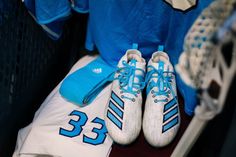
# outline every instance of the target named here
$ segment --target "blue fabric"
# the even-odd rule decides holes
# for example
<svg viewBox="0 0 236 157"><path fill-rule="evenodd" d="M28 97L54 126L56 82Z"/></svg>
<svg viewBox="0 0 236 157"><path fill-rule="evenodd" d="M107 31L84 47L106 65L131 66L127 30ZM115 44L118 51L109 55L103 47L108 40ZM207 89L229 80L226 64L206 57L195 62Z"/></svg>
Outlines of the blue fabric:
<svg viewBox="0 0 236 157"><path fill-rule="evenodd" d="M139 49L142 53L143 57L148 60L151 56L153 52L157 50L157 45L164 45L166 51L170 57L172 64L176 64L183 48L184 37L194 21L205 7L206 8L213 0L199 0L197 6L185 12L174 9L169 5L160 0L137 0L121 1L89 0L89 14L90 12L86 45L87 49L92 50L96 46L102 56L109 64L116 65L119 59L124 55L126 50L134 43L139 43ZM188 115L192 115L197 102L196 90L188 86L177 76L177 86L181 94L184 98L185 106L185 111Z"/></svg>
<svg viewBox="0 0 236 157"><path fill-rule="evenodd" d="M45 6L40 6L38 5L43 3L40 3L40 0L39 1L39 3L37 0L24 0L24 3L26 7L30 13L39 25L41 25L44 31L46 31L49 36L50 37L54 40L55 40L59 39L62 33L62 29L64 24L64 20L70 15L68 13L64 13L65 16L60 16L60 18L57 18L57 20L52 20L53 18L56 19L56 18L51 15L47 17L43 17L43 15L48 15L45 13L42 15L39 14L43 13L43 9L44 10L49 13L53 11L45 10L49 7ZM53 0L48 0L46 1L42 1L45 2L51 1ZM56 14L56 12L52 12L54 13L55 16ZM47 20L48 22L48 23L46 22Z"/></svg>
<svg viewBox="0 0 236 157"><path fill-rule="evenodd" d="M173 8L163 0L81 0L49 0L45 1L39 0L25 0L26 5L29 10L35 7L36 9L36 17L39 23L47 25L50 22L54 21L54 25L48 26L50 31L56 29L57 36L54 39L60 36L62 27L58 27L57 20L61 21L71 13L71 8L76 11L81 13L85 13L89 12L89 16L86 43L86 47L88 50L92 50L96 47L99 51L101 56L106 62L112 66L116 66L119 60L125 53L128 48L132 47L132 43L139 43L139 49L142 53L143 57L148 60L151 56L153 52L157 50L157 45L164 45L166 51L170 57L171 61L175 66L182 51L184 38L188 30L194 21L202 11L205 8L213 1L211 0L198 0L197 5L184 12ZM192 116L192 112L196 105L197 99L195 90L185 85L177 75L177 86L180 92L184 97L185 103L186 113ZM29 1L32 5L27 5Z"/></svg>
<svg viewBox="0 0 236 157"><path fill-rule="evenodd" d="M63 19L69 15L70 15L70 9L71 11L70 2L67 0L35 0L36 15L37 19L40 24L47 24L54 21Z"/></svg>
<svg viewBox="0 0 236 157"><path fill-rule="evenodd" d="M62 96L69 101L74 103L77 105L82 106L80 107L85 106L91 103L96 97L104 88L104 87L110 83L113 79L114 72L116 69L110 66L100 57L98 57L98 58L91 62L87 65L71 74L63 81L60 87L59 91Z"/></svg>
<svg viewBox="0 0 236 157"><path fill-rule="evenodd" d="M87 0L74 0L70 1L72 2L72 10L73 8L76 12L83 13L88 13L89 9L88 11L89 7L89 1Z"/></svg>
<svg viewBox="0 0 236 157"><path fill-rule="evenodd" d="M142 53L143 57L148 60L151 56L153 52L157 50L157 45L164 45L166 51L170 57L172 64L176 64L183 48L184 37L194 21L205 7L206 8L213 0L199 0L197 6L185 12L174 9L169 5L160 0L135 0L123 1L89 0L89 17L87 38L86 45L87 49L92 50L96 46L104 60L112 65L116 65L120 58L124 55L126 50L131 47L132 43L139 43L139 49ZM192 88L183 83L179 76L177 76L177 86L181 94L184 98L185 106L185 111L188 115L192 115L197 102L196 91Z"/></svg>
<svg viewBox="0 0 236 157"><path fill-rule="evenodd" d="M184 83L182 79L181 79L179 75L176 76L178 90L179 90L181 94L184 99L184 107L185 113L191 116L194 114L194 110L198 103L199 102L197 98L197 90L188 85Z"/></svg>
<svg viewBox="0 0 236 157"><path fill-rule="evenodd" d="M38 24L42 26L42 27L53 40L55 40L59 39L62 33L64 24L66 19L68 19L71 14L72 10L72 9L78 12L84 13L88 12L88 1L86 0L74 0L72 4L69 0L24 0L24 3L26 7L30 13L34 18Z"/></svg>

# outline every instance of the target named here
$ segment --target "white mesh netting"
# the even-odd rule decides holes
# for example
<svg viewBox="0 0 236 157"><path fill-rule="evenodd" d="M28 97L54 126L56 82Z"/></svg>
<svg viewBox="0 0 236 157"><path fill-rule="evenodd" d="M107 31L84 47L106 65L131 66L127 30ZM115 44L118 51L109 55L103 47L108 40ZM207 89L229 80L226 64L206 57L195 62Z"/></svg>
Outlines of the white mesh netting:
<svg viewBox="0 0 236 157"><path fill-rule="evenodd" d="M212 40L214 37L219 27L221 27L225 20L232 12L235 0L217 0L204 10L194 23L191 28L187 34L185 38L184 47L184 51L180 56L178 65L176 67L176 71L178 72L185 83L195 88L200 89L206 89L209 85L212 80L215 80L219 84L221 84L219 73L213 70L214 62L216 55L213 49L215 45Z"/></svg>

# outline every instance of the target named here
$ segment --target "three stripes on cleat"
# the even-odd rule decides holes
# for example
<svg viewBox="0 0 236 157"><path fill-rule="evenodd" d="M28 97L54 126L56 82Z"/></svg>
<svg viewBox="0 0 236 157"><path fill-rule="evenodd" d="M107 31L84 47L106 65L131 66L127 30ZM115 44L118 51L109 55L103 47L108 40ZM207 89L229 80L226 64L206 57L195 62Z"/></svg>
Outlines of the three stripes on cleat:
<svg viewBox="0 0 236 157"><path fill-rule="evenodd" d="M164 105L163 114L164 112L163 119L163 123L164 125L162 127L162 133L166 132L167 131L173 127L178 124L179 120L178 112L179 112L178 110L177 99L175 96L173 99L166 104Z"/></svg>
<svg viewBox="0 0 236 157"><path fill-rule="evenodd" d="M108 107L107 116L118 128L122 130L122 124L124 109L124 102L112 91L111 95L111 99L110 99Z"/></svg>
<svg viewBox="0 0 236 157"><path fill-rule="evenodd" d="M122 130L122 124L124 109L124 103L112 90L111 98L109 102L107 114L107 116L118 128ZM179 120L178 114L179 110L178 112L177 100L176 97L166 104L165 105L163 111L164 115L163 116L163 120L162 133L166 132L167 131L173 127L178 124Z"/></svg>

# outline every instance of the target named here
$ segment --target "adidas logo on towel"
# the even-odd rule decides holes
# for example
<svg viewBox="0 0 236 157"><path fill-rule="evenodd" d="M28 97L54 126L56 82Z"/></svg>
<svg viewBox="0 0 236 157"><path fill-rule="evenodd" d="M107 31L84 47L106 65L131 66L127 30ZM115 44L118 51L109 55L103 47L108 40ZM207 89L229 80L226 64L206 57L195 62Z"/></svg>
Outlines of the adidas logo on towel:
<svg viewBox="0 0 236 157"><path fill-rule="evenodd" d="M92 70L94 73L98 74L102 73L102 68L96 68Z"/></svg>

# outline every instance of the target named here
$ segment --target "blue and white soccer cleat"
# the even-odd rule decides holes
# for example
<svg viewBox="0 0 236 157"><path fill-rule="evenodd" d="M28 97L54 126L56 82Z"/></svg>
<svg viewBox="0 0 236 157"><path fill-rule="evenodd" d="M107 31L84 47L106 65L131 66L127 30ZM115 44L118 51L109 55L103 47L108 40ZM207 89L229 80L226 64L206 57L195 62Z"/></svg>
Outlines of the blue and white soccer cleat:
<svg viewBox="0 0 236 157"><path fill-rule="evenodd" d="M167 53L163 52L163 48L159 49L157 52L153 53L152 57L149 61L147 68L146 82L147 84L147 96L143 120L143 129L144 135L146 139L152 146L156 147L160 147L164 146L168 144L172 141L176 134L178 130L180 123L180 116L177 98L176 85L174 71L173 67L170 62Z"/></svg>
<svg viewBox="0 0 236 157"><path fill-rule="evenodd" d="M113 138L114 141L120 144L128 144L134 141L140 133L142 120L142 90L145 86L145 75L146 63L144 59L142 58L141 54L138 50L134 49L129 49L126 53L120 60L118 64L118 68L115 74L115 78L112 83L111 96L109 101L107 105L105 116L105 120L109 135Z"/></svg>

